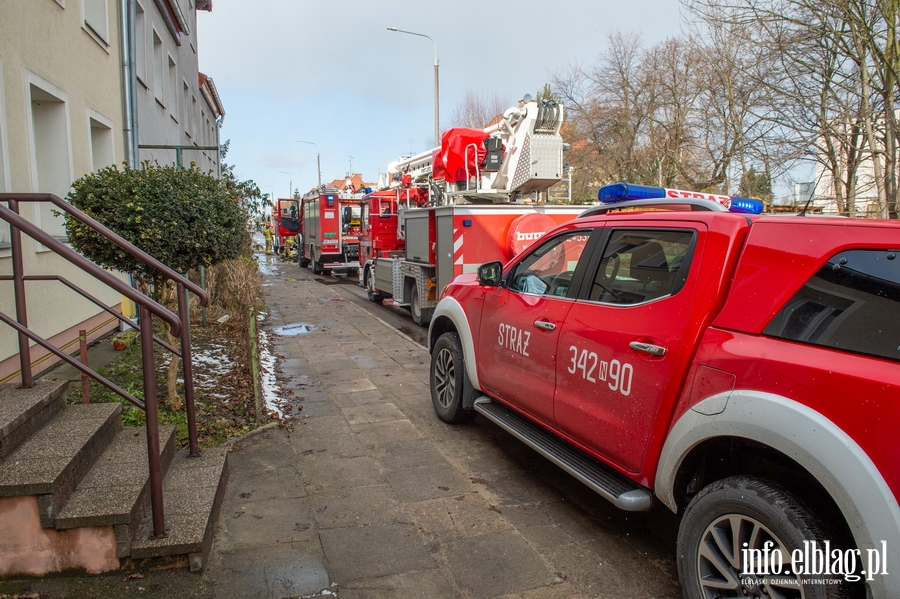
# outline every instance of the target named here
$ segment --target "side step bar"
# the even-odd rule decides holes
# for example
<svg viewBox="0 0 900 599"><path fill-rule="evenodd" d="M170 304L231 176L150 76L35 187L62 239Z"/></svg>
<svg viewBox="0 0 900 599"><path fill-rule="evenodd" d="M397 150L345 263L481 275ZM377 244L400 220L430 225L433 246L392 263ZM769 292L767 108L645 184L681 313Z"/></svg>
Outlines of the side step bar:
<svg viewBox="0 0 900 599"><path fill-rule="evenodd" d="M645 489L638 486L584 455L574 448L504 406L492 402L490 398L483 396L474 401L474 409L567 472L622 510L635 512L649 510L653 502L651 494Z"/></svg>

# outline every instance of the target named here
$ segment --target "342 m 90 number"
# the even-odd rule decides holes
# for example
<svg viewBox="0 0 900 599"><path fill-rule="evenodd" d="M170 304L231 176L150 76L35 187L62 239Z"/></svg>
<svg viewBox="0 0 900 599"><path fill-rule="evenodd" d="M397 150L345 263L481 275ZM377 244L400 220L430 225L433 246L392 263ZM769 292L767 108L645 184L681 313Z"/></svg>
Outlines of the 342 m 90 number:
<svg viewBox="0 0 900 599"><path fill-rule="evenodd" d="M633 367L630 363L623 363L615 359L610 361L600 360L596 352L580 349L573 345L568 349L572 354L568 371L571 375L580 374L581 378L591 383L606 382L611 390L620 392L623 396L629 396L632 387Z"/></svg>

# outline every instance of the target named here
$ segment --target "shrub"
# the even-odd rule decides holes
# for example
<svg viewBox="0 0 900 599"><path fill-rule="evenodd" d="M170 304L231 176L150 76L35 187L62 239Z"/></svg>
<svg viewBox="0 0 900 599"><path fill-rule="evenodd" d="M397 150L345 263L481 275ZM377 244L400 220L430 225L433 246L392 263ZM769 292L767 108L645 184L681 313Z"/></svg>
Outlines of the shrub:
<svg viewBox="0 0 900 599"><path fill-rule="evenodd" d="M183 273L200 266L208 266L240 256L247 243L246 216L224 182L194 168L178 169L173 166L145 165L140 169L108 167L85 176L75 182L67 198L70 203L174 270ZM69 240L75 249L102 267L134 274L136 278L159 289L165 278L76 219L66 216L66 227Z"/></svg>

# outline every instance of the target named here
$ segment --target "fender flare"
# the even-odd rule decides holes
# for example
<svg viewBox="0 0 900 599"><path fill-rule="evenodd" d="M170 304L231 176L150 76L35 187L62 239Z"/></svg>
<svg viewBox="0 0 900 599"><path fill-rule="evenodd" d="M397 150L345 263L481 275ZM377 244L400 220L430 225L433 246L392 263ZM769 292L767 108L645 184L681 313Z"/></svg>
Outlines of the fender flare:
<svg viewBox="0 0 900 599"><path fill-rule="evenodd" d="M865 557L865 549L882 547L881 541L887 541L888 552L900 551L900 508L894 495L875 465L859 445L838 426L818 412L804 405L779 395L749 390L736 390L707 398L683 414L673 426L664 445L657 469L654 490L658 498L674 512L678 511L674 493L675 476L689 452L702 442L715 437L730 436L747 438L771 447L792 459L816 477L831 496L846 519L857 546ZM876 576L869 582L876 597L900 597L900 576ZM712 414L702 414L704 404L712 404L706 411ZM723 395L727 400L726 408L721 410ZM714 414L716 404L721 411Z"/></svg>
<svg viewBox="0 0 900 599"><path fill-rule="evenodd" d="M474 343L470 326L465 312L457 300L451 297L444 297L436 306L429 326L428 341L429 354L432 349L432 331L435 324L442 317L451 320L458 334L463 351L466 369L469 380L474 389L481 390L480 384L478 379Z"/></svg>

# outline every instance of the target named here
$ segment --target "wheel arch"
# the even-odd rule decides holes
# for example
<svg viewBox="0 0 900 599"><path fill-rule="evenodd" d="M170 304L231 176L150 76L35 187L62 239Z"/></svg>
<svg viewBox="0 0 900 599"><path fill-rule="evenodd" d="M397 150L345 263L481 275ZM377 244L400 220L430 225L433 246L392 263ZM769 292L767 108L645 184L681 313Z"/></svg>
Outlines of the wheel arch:
<svg viewBox="0 0 900 599"><path fill-rule="evenodd" d="M722 411L722 393L706 399L694 407L707 412L717 411L713 409L703 410L703 404L719 407L719 414L706 415L695 409L686 411L673 426L664 446L657 469L655 492L658 498L674 512L682 511L693 492L721 477L738 474L751 474L777 481L791 489L802 489L804 497L815 497L820 490L826 497L817 502L816 508L834 511L826 516L838 517L848 541L862 550L880 547L883 539L889 547L900 547L900 511L896 499L875 465L858 444L835 424L811 408L778 395L744 390L731 392ZM876 597L900 597L900 577L879 577L869 582Z"/></svg>
<svg viewBox="0 0 900 599"><path fill-rule="evenodd" d="M456 299L449 297L445 297L438 304L434 310L429 328L427 341L430 354L438 338L445 333L454 332L459 336L465 362L467 375L471 384L475 389L480 390L480 386L477 374L476 359L471 329L464 310Z"/></svg>

